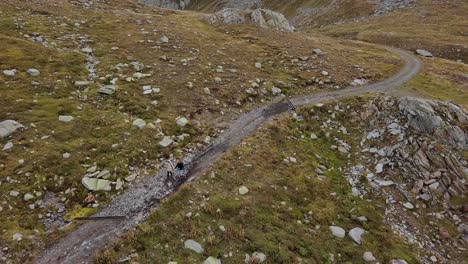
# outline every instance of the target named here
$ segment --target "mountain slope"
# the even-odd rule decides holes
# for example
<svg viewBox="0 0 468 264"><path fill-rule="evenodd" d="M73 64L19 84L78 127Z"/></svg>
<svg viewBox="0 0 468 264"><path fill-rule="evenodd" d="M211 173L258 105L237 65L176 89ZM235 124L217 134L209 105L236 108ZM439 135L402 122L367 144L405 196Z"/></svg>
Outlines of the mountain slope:
<svg viewBox="0 0 468 264"><path fill-rule="evenodd" d="M0 55L0 121L15 120L24 126L0 140L0 223L0 244L9 250L0 251L0 260L8 262L29 262L43 249L77 226L73 218L93 214L131 186L159 169L167 158L191 155L203 149L230 124L233 118L268 101L280 99L271 91L274 86L287 95L297 95L329 90L335 91L347 86L356 78L364 78L370 82L381 80L396 72L402 63L399 58L377 47L361 43L341 41L315 34L281 33L246 25L237 26L209 25L200 14L151 8L133 1L27 1L8 0L0 2L0 38L3 46ZM94 194L94 205L84 206L83 201L90 192ZM99 179L99 191L89 191L91 179ZM185 117L189 123L184 126L178 124L177 117ZM313 49L321 49L325 54L317 55Z"/></svg>

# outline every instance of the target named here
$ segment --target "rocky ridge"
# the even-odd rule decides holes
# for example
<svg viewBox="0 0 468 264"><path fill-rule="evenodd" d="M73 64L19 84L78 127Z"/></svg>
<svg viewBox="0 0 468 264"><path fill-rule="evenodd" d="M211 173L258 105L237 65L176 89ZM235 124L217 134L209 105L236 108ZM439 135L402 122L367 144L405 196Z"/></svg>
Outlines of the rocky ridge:
<svg viewBox="0 0 468 264"><path fill-rule="evenodd" d="M451 256L466 250L468 245L468 235L465 216L467 207L454 201L466 199L468 165L463 156L468 138L466 130L468 123L467 112L455 104L440 101L426 100L409 97L398 99L387 97L380 97L365 104L362 111L352 113L356 120L366 120L369 124L359 145L360 149L355 151L357 162L346 175L355 195L367 200L371 194L383 198L386 202L386 220L393 230L409 242L430 253L422 259L428 263L435 259L443 263L450 263ZM457 232L448 232L441 221L449 221ZM362 178L367 179L368 185L362 185Z"/></svg>
<svg viewBox="0 0 468 264"><path fill-rule="evenodd" d="M227 24L240 24L250 22L263 28L272 28L288 32L294 31L294 27L291 26L286 18L280 13L276 12L266 9L256 9L252 10L250 9L245 10L234 8L228 8L208 16L207 20L211 23L221 22Z"/></svg>

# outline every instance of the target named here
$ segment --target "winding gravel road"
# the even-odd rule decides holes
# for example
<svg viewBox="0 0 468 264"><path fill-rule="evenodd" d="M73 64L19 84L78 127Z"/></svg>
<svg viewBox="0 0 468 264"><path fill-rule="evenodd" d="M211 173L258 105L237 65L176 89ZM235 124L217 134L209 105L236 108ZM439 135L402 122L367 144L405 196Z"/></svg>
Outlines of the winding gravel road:
<svg viewBox="0 0 468 264"><path fill-rule="evenodd" d="M124 215L128 218L123 221L116 221L110 220L90 222L83 224L69 234L56 244L46 250L33 262L46 264L53 263L91 263L94 256L121 235L145 219L151 209L159 206L159 201L175 192L182 183L168 186L164 183L166 171L162 170L152 177L146 177L141 182L134 185L123 194L117 197L105 208L95 216L118 215ZM250 135L272 117L281 113L288 111L289 107L286 102L276 102L254 110L242 116L236 121L232 123L229 129L214 142L212 146L202 153L191 159L190 163L189 180L193 179L220 157L224 152L241 142L241 140ZM388 47L383 47L388 51L400 56L405 62L404 67L395 75L381 82L361 87L352 87L336 91L324 92L291 99L292 103L297 106L305 105L329 101L360 94L392 91L411 79L419 72L422 66L421 61L408 52Z"/></svg>

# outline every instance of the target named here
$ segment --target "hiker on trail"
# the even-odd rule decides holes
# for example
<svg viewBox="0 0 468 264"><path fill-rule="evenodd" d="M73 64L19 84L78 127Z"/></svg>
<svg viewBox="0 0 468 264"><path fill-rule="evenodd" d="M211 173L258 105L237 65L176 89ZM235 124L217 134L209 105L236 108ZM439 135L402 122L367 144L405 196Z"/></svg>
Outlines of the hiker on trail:
<svg viewBox="0 0 468 264"><path fill-rule="evenodd" d="M169 159L167 162L166 168L167 172L167 176L168 178L173 176L174 174L174 170L175 168L173 162Z"/></svg>
<svg viewBox="0 0 468 264"><path fill-rule="evenodd" d="M179 159L177 159L177 161L176 168L175 166L177 176L184 176L185 168L185 164Z"/></svg>

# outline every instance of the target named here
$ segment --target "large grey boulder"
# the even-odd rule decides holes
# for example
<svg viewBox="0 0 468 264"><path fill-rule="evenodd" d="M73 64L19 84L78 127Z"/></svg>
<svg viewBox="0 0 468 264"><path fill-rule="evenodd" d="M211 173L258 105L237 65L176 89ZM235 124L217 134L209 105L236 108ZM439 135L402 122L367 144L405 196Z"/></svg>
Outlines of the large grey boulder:
<svg viewBox="0 0 468 264"><path fill-rule="evenodd" d="M13 120L6 120L1 122L0 123L0 138L4 138L10 135L15 132L19 129L24 128L24 126L18 122Z"/></svg>
<svg viewBox="0 0 468 264"><path fill-rule="evenodd" d="M438 139L444 143L451 146L461 148L466 148L468 145L468 138L465 131L458 125L466 126L468 123L468 114L458 106L452 103L439 101L427 100L410 97L404 97L399 100L399 108L401 113L407 116L410 127L419 132L425 133Z"/></svg>

